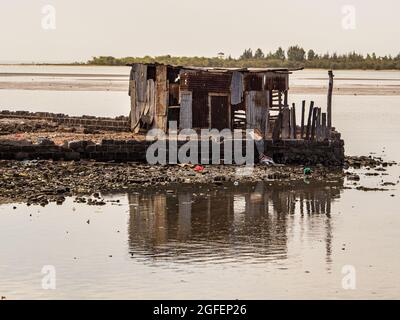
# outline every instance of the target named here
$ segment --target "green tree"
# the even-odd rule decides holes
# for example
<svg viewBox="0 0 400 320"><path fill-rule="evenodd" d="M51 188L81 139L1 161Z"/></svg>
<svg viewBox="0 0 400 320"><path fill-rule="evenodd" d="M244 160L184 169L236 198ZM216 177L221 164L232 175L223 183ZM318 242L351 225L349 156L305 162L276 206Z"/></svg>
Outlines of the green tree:
<svg viewBox="0 0 400 320"><path fill-rule="evenodd" d="M252 49L248 48L250 49L245 49L244 53L241 55L239 59L248 60L246 59L251 59L253 58L253 54Z"/></svg>
<svg viewBox="0 0 400 320"><path fill-rule="evenodd" d="M287 50L288 60L291 61L301 62L305 60L305 50L302 48L296 45L297 46L293 46L289 47L288 52Z"/></svg>
<svg viewBox="0 0 400 320"><path fill-rule="evenodd" d="M307 54L307 59L310 61L312 61L316 59L317 57L317 56L314 50L310 49Z"/></svg>
<svg viewBox="0 0 400 320"><path fill-rule="evenodd" d="M264 53L263 52L259 47L255 52L254 54L254 58L257 59L264 59L265 57Z"/></svg>
<svg viewBox="0 0 400 320"><path fill-rule="evenodd" d="M282 47L279 47L275 53L274 55L276 59L281 60L285 60L286 58L286 54L284 50L283 51Z"/></svg>

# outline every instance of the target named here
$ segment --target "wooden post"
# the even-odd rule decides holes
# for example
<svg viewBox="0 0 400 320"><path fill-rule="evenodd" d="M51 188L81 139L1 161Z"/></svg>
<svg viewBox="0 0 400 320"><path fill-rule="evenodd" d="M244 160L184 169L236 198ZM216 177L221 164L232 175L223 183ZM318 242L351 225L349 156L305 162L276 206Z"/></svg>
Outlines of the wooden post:
<svg viewBox="0 0 400 320"><path fill-rule="evenodd" d="M131 123L131 128L132 132L135 128L138 120L136 116L137 111L136 110L137 105L136 102L137 99L136 94L136 81L134 80L130 80L130 87L129 89L131 101L131 111L130 115Z"/></svg>
<svg viewBox="0 0 400 320"><path fill-rule="evenodd" d="M282 125L282 112L280 112L277 119L275 121L272 135L272 139L273 141L277 141L280 140L281 131Z"/></svg>
<svg viewBox="0 0 400 320"><path fill-rule="evenodd" d="M305 109L306 101L303 100L302 103L302 108L301 125L301 139L304 139L304 130L305 114Z"/></svg>
<svg viewBox="0 0 400 320"><path fill-rule="evenodd" d="M311 131L312 119L313 112L314 106L314 101L311 101L309 111L307 126L306 139L307 140L311 139L310 138Z"/></svg>
<svg viewBox="0 0 400 320"><path fill-rule="evenodd" d="M284 92L284 107L288 107L289 106L288 103L288 92L286 89Z"/></svg>
<svg viewBox="0 0 400 320"><path fill-rule="evenodd" d="M317 141L321 141L322 140L322 136L321 119L321 113L322 109L321 108L317 108L317 115L316 132L316 139Z"/></svg>
<svg viewBox="0 0 400 320"><path fill-rule="evenodd" d="M312 114L312 118L311 135L311 140L314 141L315 139L316 124L317 120L317 116L318 108L314 108Z"/></svg>
<svg viewBox="0 0 400 320"><path fill-rule="evenodd" d="M326 113L322 113L322 134L323 140L326 140L328 138L327 135L327 115Z"/></svg>
<svg viewBox="0 0 400 320"><path fill-rule="evenodd" d="M282 139L289 139L290 137L290 111L289 107L284 107L282 111Z"/></svg>
<svg viewBox="0 0 400 320"><path fill-rule="evenodd" d="M332 128L332 100L333 90L334 78L333 71L331 70L328 72L329 76L329 84L328 93L327 112L327 124L329 135L330 137L330 133Z"/></svg>
<svg viewBox="0 0 400 320"><path fill-rule="evenodd" d="M296 115L296 108L295 103L292 104L291 115L291 139L296 139L297 137L297 132Z"/></svg>

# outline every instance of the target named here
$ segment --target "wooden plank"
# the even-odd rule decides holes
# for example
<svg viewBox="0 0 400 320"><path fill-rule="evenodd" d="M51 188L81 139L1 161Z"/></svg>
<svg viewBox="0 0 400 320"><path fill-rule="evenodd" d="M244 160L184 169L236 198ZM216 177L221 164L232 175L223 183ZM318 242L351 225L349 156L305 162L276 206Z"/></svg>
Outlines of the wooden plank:
<svg viewBox="0 0 400 320"><path fill-rule="evenodd" d="M289 139L290 137L290 110L288 107L284 107L283 111L282 112L282 139Z"/></svg>
<svg viewBox="0 0 400 320"><path fill-rule="evenodd" d="M284 92L284 107L288 107L289 106L288 103L288 92L286 89Z"/></svg>
<svg viewBox="0 0 400 320"><path fill-rule="evenodd" d="M131 113L130 117L131 121L131 128L133 132L137 124L136 109L136 81L134 80L130 80L130 88L131 106Z"/></svg>
<svg viewBox="0 0 400 320"><path fill-rule="evenodd" d="M167 65L156 65L156 105L154 126L152 127L163 130L165 132L167 129L167 119L169 99L169 84L167 78Z"/></svg>
<svg viewBox="0 0 400 320"><path fill-rule="evenodd" d="M297 137L297 132L296 115L296 108L295 103L293 103L291 111L291 139L296 139Z"/></svg>
<svg viewBox="0 0 400 320"><path fill-rule="evenodd" d="M301 125L301 139L304 139L304 130L305 114L305 110L306 102L304 99L302 102L302 108Z"/></svg>
<svg viewBox="0 0 400 320"><path fill-rule="evenodd" d="M312 120L314 105L314 101L311 101L309 110L307 126L306 136L306 140L309 140L310 138L311 130Z"/></svg>
<svg viewBox="0 0 400 320"><path fill-rule="evenodd" d="M327 135L327 115L326 113L322 113L322 134L323 140L326 140L328 138Z"/></svg>
<svg viewBox="0 0 400 320"><path fill-rule="evenodd" d="M180 129L191 129L192 127L192 92L188 91L181 91L180 94L181 105L180 112Z"/></svg>
<svg viewBox="0 0 400 320"><path fill-rule="evenodd" d="M317 114L318 110L317 108L313 108L312 117L311 134L311 140L314 141L315 139L316 124L317 120Z"/></svg>
<svg viewBox="0 0 400 320"><path fill-rule="evenodd" d="M321 141L322 140L321 123L321 108L317 108L316 126L316 139L317 141Z"/></svg>
<svg viewBox="0 0 400 320"><path fill-rule="evenodd" d="M327 124L328 130L330 133L332 126L332 97L333 91L334 77L333 72L331 69L328 73L329 75L329 84L328 93L327 112Z"/></svg>
<svg viewBox="0 0 400 320"><path fill-rule="evenodd" d="M282 124L282 112L281 112L278 117L275 121L273 131L272 137L273 141L276 141L280 140Z"/></svg>

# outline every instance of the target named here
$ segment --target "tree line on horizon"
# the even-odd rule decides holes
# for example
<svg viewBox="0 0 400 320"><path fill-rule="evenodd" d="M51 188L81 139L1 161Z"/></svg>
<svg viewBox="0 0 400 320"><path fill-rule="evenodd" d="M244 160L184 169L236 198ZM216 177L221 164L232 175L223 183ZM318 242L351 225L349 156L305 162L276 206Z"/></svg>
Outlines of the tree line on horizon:
<svg viewBox="0 0 400 320"><path fill-rule="evenodd" d="M250 48L244 50L243 54L238 58L233 58L229 55L227 58L215 57L179 57L168 55L152 57L150 56L117 58L110 56L104 56L94 57L86 63L92 65L122 66L134 63L159 63L172 65L176 65L200 67L224 67L228 68L263 67L272 67L295 68L299 67L327 69L353 69L376 70L386 70L395 69L400 70L400 54L394 57L390 56L377 56L375 53L364 55L355 52L351 52L346 54L329 53L321 54L316 53L313 49L307 51L301 47L297 45L289 47L286 52L280 47L274 52L265 53L259 48L254 51Z"/></svg>

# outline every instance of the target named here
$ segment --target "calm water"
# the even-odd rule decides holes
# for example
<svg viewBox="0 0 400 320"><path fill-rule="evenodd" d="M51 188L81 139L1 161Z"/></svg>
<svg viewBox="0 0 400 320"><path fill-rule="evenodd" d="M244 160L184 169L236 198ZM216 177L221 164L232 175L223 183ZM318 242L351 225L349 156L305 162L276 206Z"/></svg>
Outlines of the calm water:
<svg viewBox="0 0 400 320"><path fill-rule="evenodd" d="M390 191L366 192L349 189L353 182L344 180L320 185L301 183L293 187L274 186L267 182L251 185L228 186L224 189L208 191L207 186L131 194L104 195L108 201L120 199L120 203L109 202L103 207L93 207L75 203L69 198L64 206L31 207L21 204L0 206L0 295L13 299L119 298L123 299L192 298L264 299L271 298L346 298L399 299L400 294L400 216L398 211L400 196L398 185L388 187ZM336 96L334 102L334 122L346 141L346 154L365 154L373 152L390 160L400 161L400 96ZM40 91L30 91L34 97L42 93L43 110L53 102L66 104L58 95L65 94L73 101L79 101L90 110L97 100L96 113L116 112L116 108L128 110L119 103L130 104L124 92L103 92L104 102L93 92L53 92L54 96ZM363 169L357 171L362 177L361 186L379 187L384 182L398 182L400 174L399 166L388 168L388 175L365 178ZM45 264L56 267L57 290L42 290L42 268ZM356 274L356 290L343 290L341 269L347 265L355 266ZM15 98L15 109L21 109L19 102L24 93L16 89L11 93L0 90L0 104L12 104ZM291 96L292 102L315 100L317 104L324 107L326 96ZM375 79L386 78L386 73L372 73ZM387 77L398 78L398 74L387 73ZM349 73L351 79L359 76ZM33 104L28 99L25 106ZM115 74L111 67L109 74Z"/></svg>

